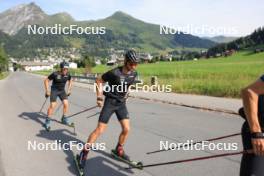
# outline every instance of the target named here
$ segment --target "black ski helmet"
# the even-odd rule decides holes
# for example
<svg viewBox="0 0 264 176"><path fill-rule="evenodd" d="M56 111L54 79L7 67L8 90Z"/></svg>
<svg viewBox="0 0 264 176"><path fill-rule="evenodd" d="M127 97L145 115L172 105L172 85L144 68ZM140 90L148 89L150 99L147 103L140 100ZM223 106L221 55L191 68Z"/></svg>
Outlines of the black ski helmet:
<svg viewBox="0 0 264 176"><path fill-rule="evenodd" d="M129 61L130 62L134 63L138 63L139 62L139 58L137 56L136 52L133 50L128 50L125 54L125 63Z"/></svg>
<svg viewBox="0 0 264 176"><path fill-rule="evenodd" d="M61 69L65 68L69 68L69 63L68 63L64 61L60 63L60 67Z"/></svg>

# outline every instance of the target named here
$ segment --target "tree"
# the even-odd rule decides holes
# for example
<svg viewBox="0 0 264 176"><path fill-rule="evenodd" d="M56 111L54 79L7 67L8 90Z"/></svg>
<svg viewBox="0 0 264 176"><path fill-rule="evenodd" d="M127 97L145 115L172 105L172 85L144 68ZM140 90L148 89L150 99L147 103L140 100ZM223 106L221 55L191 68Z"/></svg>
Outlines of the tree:
<svg viewBox="0 0 264 176"><path fill-rule="evenodd" d="M96 65L94 58L91 58L87 55L85 55L83 59L79 62L79 66L82 67L86 68L85 69L86 74L87 73L91 73L92 66L93 67L97 66Z"/></svg>
<svg viewBox="0 0 264 176"><path fill-rule="evenodd" d="M4 47L0 47L0 73L2 73L2 72L7 70L8 61L7 56L3 48Z"/></svg>
<svg viewBox="0 0 264 176"><path fill-rule="evenodd" d="M104 59L101 59L101 64L104 65L107 63L107 59L106 58L102 58Z"/></svg>

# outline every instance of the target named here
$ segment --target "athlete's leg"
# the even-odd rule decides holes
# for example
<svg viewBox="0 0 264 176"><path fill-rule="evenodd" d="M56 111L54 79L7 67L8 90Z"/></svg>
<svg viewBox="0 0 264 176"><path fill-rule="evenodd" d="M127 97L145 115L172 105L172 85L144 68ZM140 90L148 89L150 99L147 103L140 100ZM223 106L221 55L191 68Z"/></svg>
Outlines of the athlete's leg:
<svg viewBox="0 0 264 176"><path fill-rule="evenodd" d="M107 124L110 118L114 112L115 110L113 106L109 100L110 99L105 99L104 105L101 111L99 118L98 124L96 128L90 135L87 141L88 144L90 144L94 143L99 136L104 132L107 126Z"/></svg>
<svg viewBox="0 0 264 176"><path fill-rule="evenodd" d="M89 144L93 144L97 139L105 130L107 126L107 125L106 123L98 122L98 124L96 128L90 135L88 138L87 142L88 146Z"/></svg>
<svg viewBox="0 0 264 176"><path fill-rule="evenodd" d="M47 116L50 118L52 115L55 109L57 104L56 99L57 101L58 92L57 91L52 89L51 91L50 100L50 105L47 111Z"/></svg>
<svg viewBox="0 0 264 176"><path fill-rule="evenodd" d="M50 126L51 120L50 119L53 113L56 106L56 101L52 102L51 102L49 107L48 110L46 119L44 124L42 125L46 128L45 129L49 131L50 130Z"/></svg>
<svg viewBox="0 0 264 176"><path fill-rule="evenodd" d="M122 129L121 133L120 134L118 143L117 147L118 149L118 146L122 146L124 145L127 138L130 130L130 126L129 115L126 105L126 103L122 103L116 111L115 110L118 119L121 125Z"/></svg>
<svg viewBox="0 0 264 176"><path fill-rule="evenodd" d="M47 112L48 119L49 117L50 119L55 109L57 104L55 100L54 102L51 102Z"/></svg>
<svg viewBox="0 0 264 176"><path fill-rule="evenodd" d="M95 142L100 135L104 132L107 126L107 124L111 116L114 112L115 108L111 104L110 100L106 98L104 104L104 105L101 111L99 118L98 124L96 128L89 136L86 143L84 148L80 154L79 163L81 167L84 167L86 159L87 159L88 153L92 144L95 143Z"/></svg>
<svg viewBox="0 0 264 176"><path fill-rule="evenodd" d="M70 118L67 117L67 115L69 107L68 95L66 94L65 90L60 92L59 93L58 95L63 105L63 113L62 118L61 120L63 124L68 125L72 125L74 124L70 122Z"/></svg>
<svg viewBox="0 0 264 176"><path fill-rule="evenodd" d="M90 135L87 141L88 144L90 144L94 143L99 136L104 132L107 126L107 124L109 120L113 113L114 113L115 109L111 103L111 101L110 100L106 98L104 104L104 105L101 111L99 118L98 124L96 128Z"/></svg>
<svg viewBox="0 0 264 176"><path fill-rule="evenodd" d="M119 142L117 142L121 145L124 145L128 137L130 129L130 123L129 119L124 119L120 121L120 125L121 123L122 130L119 137Z"/></svg>
<svg viewBox="0 0 264 176"><path fill-rule="evenodd" d="M84 168L85 164L86 159L87 161L88 154L91 148L91 145L96 142L97 138L104 132L107 126L107 124L106 123L98 122L98 124L96 128L89 136L87 140L87 142L84 147L79 156L79 162L78 160L80 167Z"/></svg>
<svg viewBox="0 0 264 176"><path fill-rule="evenodd" d="M68 112L69 104L68 100L68 96L65 91L64 89L64 91L60 91L58 94L59 97L63 105L63 116L66 116Z"/></svg>
<svg viewBox="0 0 264 176"><path fill-rule="evenodd" d="M57 91L55 90L51 90L50 100L50 104L47 111L47 116L44 124L42 125L46 128L45 129L49 131L50 129L50 124L51 120L50 119L56 107L57 103L56 104L57 95Z"/></svg>
<svg viewBox="0 0 264 176"><path fill-rule="evenodd" d="M68 99L65 99L62 101L63 105L63 115L66 116L67 112L68 114L69 104Z"/></svg>
<svg viewBox="0 0 264 176"><path fill-rule="evenodd" d="M126 154L125 153L123 146L124 145L126 141L130 130L130 126L129 119L125 118L121 120L120 119L121 128L122 126L122 131L119 137L119 140L115 150L117 155L123 158L124 159L129 161L130 159L130 157Z"/></svg>

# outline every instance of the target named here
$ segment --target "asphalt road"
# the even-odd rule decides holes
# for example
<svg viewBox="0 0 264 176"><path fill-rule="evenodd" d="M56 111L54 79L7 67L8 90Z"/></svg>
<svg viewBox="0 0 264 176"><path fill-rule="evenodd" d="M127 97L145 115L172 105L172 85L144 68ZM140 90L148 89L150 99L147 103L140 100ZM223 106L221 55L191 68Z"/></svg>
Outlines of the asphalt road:
<svg viewBox="0 0 264 176"><path fill-rule="evenodd" d="M59 140L63 143L74 141L82 142L86 141L87 135L95 128L98 119L98 115L88 118L87 117L100 111L98 108L74 117L73 119L76 125L77 137L73 133L73 129L56 122L52 122L52 128L51 132L46 132L43 128L44 117L38 113L42 104L45 100L44 95L43 80L36 76L21 72L10 74L7 79L0 81L0 167L0 175L15 176L32 176L39 175L44 176L59 175L68 176L77 174L73 162L73 155L77 153L76 149L69 151L54 151L50 150L46 151L40 150L36 151L28 150L28 142L49 143ZM186 142L186 140L200 140L239 132L242 124L243 120L235 116L170 105L135 99L130 99L128 102L131 120L131 133L125 146L126 152L130 155L132 159L141 161L145 164L149 164L210 155L227 152L225 151L169 151L150 155L145 153L159 148L160 141L179 142ZM106 131L97 142L106 143L106 150L102 151L95 151L90 153L85 172L90 176L128 176L132 175L141 176L220 176L224 175L229 176L234 176L239 174L239 169L241 156L232 156L207 160L148 168L141 170L125 170L126 165L111 158L109 154L110 150L115 147L120 130L119 124L115 116L113 116ZM70 115L84 109L95 105L95 94L83 88L74 87L70 98ZM229 139L221 140L218 142L233 142L238 143L238 150L241 150L241 137L237 136ZM54 119L60 120L61 112L58 112L54 117ZM48 108L46 104L44 111Z"/></svg>

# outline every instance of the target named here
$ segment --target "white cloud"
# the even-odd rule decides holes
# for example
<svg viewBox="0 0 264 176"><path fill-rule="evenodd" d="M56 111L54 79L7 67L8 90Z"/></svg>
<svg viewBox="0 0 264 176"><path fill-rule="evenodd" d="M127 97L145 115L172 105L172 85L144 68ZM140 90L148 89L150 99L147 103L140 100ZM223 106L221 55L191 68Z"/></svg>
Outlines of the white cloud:
<svg viewBox="0 0 264 176"><path fill-rule="evenodd" d="M205 25L216 28L222 27L227 28L235 28L239 32L235 35L244 35L249 34L252 30L261 25L264 25L262 17L262 13L264 5L263 1L254 0L250 2L251 1L245 1L235 0L231 1L227 0L216 1L206 0L201 1L187 0L182 1L178 0L168 0L164 1L158 0L142 0L140 6L135 9L131 9L130 12L134 16L145 21L151 22L153 23L179 27L183 26L192 25L200 27ZM254 3L253 1L259 1Z"/></svg>

